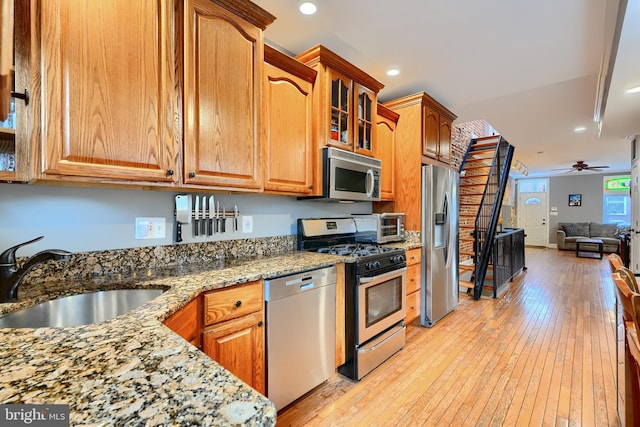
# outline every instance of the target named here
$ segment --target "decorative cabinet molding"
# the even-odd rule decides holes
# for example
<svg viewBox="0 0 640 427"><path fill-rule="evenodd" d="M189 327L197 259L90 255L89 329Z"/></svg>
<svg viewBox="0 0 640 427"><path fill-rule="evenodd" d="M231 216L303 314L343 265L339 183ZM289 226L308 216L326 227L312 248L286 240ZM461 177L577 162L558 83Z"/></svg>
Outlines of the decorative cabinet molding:
<svg viewBox="0 0 640 427"><path fill-rule="evenodd" d="M265 44L265 75L263 91L263 109L265 113L264 152L264 188L266 192L303 195L308 195L312 192L313 154L314 143L312 128L312 92L317 72L309 67Z"/></svg>
<svg viewBox="0 0 640 427"><path fill-rule="evenodd" d="M395 197L395 170L396 128L399 117L397 113L380 104L377 107L377 120L376 124L377 130L377 141L375 153L375 157L382 161L382 167L380 181L380 191L381 201L392 201Z"/></svg>
<svg viewBox="0 0 640 427"><path fill-rule="evenodd" d="M263 68L263 29L275 18L251 3L202 0L187 0L184 19L184 183L217 187L248 189L258 191L262 190L263 182L261 135L264 121L261 107Z"/></svg>
<svg viewBox="0 0 640 427"><path fill-rule="evenodd" d="M116 0L102 0L98 2L70 2L59 0L38 1L39 14L36 18L40 47L34 70L41 70L41 89L39 95L42 117L38 117L37 137L41 143L41 163L35 173L37 178L71 180L76 176L131 181L175 182L177 177L167 171L174 170L176 153L174 116L177 108L175 99L174 8L171 1L141 2L120 2Z"/></svg>

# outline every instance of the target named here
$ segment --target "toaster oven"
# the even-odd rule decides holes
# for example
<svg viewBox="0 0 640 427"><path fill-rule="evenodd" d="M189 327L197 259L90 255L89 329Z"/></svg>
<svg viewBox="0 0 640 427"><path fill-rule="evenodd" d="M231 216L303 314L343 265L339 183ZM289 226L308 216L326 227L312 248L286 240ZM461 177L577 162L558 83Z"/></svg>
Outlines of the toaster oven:
<svg viewBox="0 0 640 427"><path fill-rule="evenodd" d="M375 243L386 243L390 242L403 241L405 238L404 219L405 213L376 213L374 214L353 214L356 225L356 240L360 242Z"/></svg>

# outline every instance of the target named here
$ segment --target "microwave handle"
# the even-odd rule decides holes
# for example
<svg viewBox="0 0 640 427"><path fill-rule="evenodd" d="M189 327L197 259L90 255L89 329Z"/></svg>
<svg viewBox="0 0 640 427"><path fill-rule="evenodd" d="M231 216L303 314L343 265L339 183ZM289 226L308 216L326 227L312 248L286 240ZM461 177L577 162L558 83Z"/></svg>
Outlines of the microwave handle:
<svg viewBox="0 0 640 427"><path fill-rule="evenodd" d="M366 192L366 196L370 198L373 194L375 182L375 179L373 171L370 168L367 172Z"/></svg>

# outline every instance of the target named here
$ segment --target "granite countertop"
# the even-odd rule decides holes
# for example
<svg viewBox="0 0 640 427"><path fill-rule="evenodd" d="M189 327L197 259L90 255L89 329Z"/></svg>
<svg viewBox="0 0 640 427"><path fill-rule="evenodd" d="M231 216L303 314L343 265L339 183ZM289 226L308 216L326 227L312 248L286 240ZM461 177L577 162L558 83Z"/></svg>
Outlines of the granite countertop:
<svg viewBox="0 0 640 427"><path fill-rule="evenodd" d="M161 322L202 292L254 280L273 277L333 265L337 262L350 262L349 258L308 252L292 252L287 254L234 262L214 261L209 265L178 267L62 283L22 284L19 290L20 296L18 303L0 304L0 316L60 296L106 289L129 288L169 288L166 292L129 313L105 322L76 327L25 329L0 329L0 404L70 404L71 425L109 426L114 425L275 425L276 411L271 402L165 326Z"/></svg>

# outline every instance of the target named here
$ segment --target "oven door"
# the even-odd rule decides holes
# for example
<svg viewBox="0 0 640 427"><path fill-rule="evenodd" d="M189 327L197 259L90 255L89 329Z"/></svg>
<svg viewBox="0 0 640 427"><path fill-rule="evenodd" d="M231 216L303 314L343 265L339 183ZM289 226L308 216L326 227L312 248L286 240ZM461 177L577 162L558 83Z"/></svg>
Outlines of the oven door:
<svg viewBox="0 0 640 427"><path fill-rule="evenodd" d="M357 323L357 330L356 345L360 345L404 319L406 315L406 267L371 277L359 277L358 282Z"/></svg>

